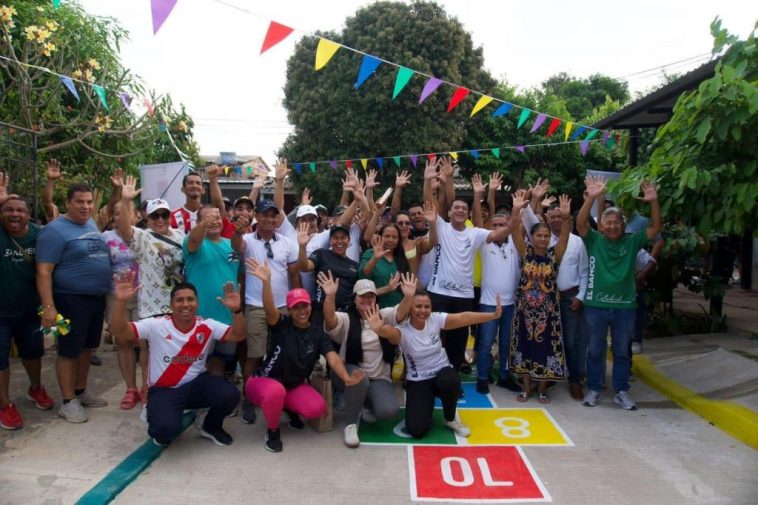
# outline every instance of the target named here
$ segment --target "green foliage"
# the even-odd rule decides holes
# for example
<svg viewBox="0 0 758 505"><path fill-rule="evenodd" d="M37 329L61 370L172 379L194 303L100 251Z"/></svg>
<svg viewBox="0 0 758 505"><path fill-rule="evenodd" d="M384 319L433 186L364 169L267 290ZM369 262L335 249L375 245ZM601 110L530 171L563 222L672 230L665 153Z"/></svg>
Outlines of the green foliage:
<svg viewBox="0 0 758 505"><path fill-rule="evenodd" d="M630 99L627 83L601 74L594 74L582 80L563 72L551 77L542 83L543 91L549 95L554 95L563 99L570 116L566 119L573 119L586 124L592 124L591 117L596 114L595 110L608 104L608 102L624 103ZM605 117L601 115L597 119Z"/></svg>

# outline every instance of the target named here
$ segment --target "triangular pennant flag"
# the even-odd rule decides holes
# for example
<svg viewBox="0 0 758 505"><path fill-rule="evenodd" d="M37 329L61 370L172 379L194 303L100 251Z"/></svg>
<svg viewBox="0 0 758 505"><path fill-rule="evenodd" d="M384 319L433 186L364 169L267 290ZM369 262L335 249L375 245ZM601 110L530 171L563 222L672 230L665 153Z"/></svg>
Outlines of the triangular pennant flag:
<svg viewBox="0 0 758 505"><path fill-rule="evenodd" d="M295 172L299 174L302 172L302 164L300 163L295 163L294 166Z"/></svg>
<svg viewBox="0 0 758 505"><path fill-rule="evenodd" d="M367 166L368 160L364 158L365 159L360 159L361 164L364 170L368 169L367 168Z"/></svg>
<svg viewBox="0 0 758 505"><path fill-rule="evenodd" d="M479 158L479 151L475 149L471 149L470 152L471 156L476 160L480 159Z"/></svg>
<svg viewBox="0 0 758 505"><path fill-rule="evenodd" d="M235 169L235 173L236 173L240 176L242 176L242 169L240 165L236 166L235 165L234 171Z"/></svg>
<svg viewBox="0 0 758 505"><path fill-rule="evenodd" d="M333 170L337 170L337 161L335 160L331 160L330 162L329 160L329 165L332 169Z"/></svg>
<svg viewBox="0 0 758 505"><path fill-rule="evenodd" d="M561 120L557 118L553 118L548 128L547 135L546 133L546 138L550 138L555 131L557 129L561 122Z"/></svg>
<svg viewBox="0 0 758 505"><path fill-rule="evenodd" d="M177 0L151 0L151 6L153 29L154 34L156 34L170 14L177 2Z"/></svg>
<svg viewBox="0 0 758 505"><path fill-rule="evenodd" d="M346 169L351 168L352 168L353 165L352 160L345 160L345 165Z"/></svg>
<svg viewBox="0 0 758 505"><path fill-rule="evenodd" d="M519 145L514 148L521 153L524 153L525 151L525 146L521 145Z"/></svg>
<svg viewBox="0 0 758 505"><path fill-rule="evenodd" d="M580 143L580 149L583 157L586 156L589 144L589 140L585 140Z"/></svg>
<svg viewBox="0 0 758 505"><path fill-rule="evenodd" d="M585 138L585 140L590 140L596 136L599 132L601 130L596 129L592 129L592 130Z"/></svg>
<svg viewBox="0 0 758 505"><path fill-rule="evenodd" d="M148 111L148 115L153 118L155 111L154 113L154 108L152 104L148 98L143 98L143 102L146 107Z"/></svg>
<svg viewBox="0 0 758 505"><path fill-rule="evenodd" d="M52 4L54 9L58 9L60 6L61 0L52 0Z"/></svg>
<svg viewBox="0 0 758 505"><path fill-rule="evenodd" d="M383 168L383 164L384 162L383 158L379 157L378 156L375 160L380 170Z"/></svg>
<svg viewBox="0 0 758 505"><path fill-rule="evenodd" d="M570 138L572 141L577 139L583 132L587 130L587 127L583 126L580 126L572 135Z"/></svg>
<svg viewBox="0 0 758 505"><path fill-rule="evenodd" d="M320 38L315 57L315 70L319 70L325 66L330 60L341 46L337 43L327 39Z"/></svg>
<svg viewBox="0 0 758 505"><path fill-rule="evenodd" d="M500 158L500 148L495 148L491 149L492 154L498 159Z"/></svg>
<svg viewBox="0 0 758 505"><path fill-rule="evenodd" d="M392 99L394 100L404 88L408 83L415 72L411 69L402 66L398 68Z"/></svg>
<svg viewBox="0 0 758 505"><path fill-rule="evenodd" d="M616 142L619 143L620 143L621 139L621 135L620 133L616 133L615 136Z"/></svg>
<svg viewBox="0 0 758 505"><path fill-rule="evenodd" d="M428 97L430 95L442 84L442 80L435 77L430 77L426 83L423 89L419 100L419 104L423 103Z"/></svg>
<svg viewBox="0 0 758 505"><path fill-rule="evenodd" d="M163 132L167 132L168 130L168 129L167 125L163 122L162 121L159 125L159 131Z"/></svg>
<svg viewBox="0 0 758 505"><path fill-rule="evenodd" d="M530 131L530 133L534 133L535 132L539 129L546 119L547 115L543 113L539 113Z"/></svg>
<svg viewBox="0 0 758 505"><path fill-rule="evenodd" d="M132 99L127 92L123 92L119 94L119 96L121 101L124 106L124 108L129 109Z"/></svg>
<svg viewBox="0 0 758 505"><path fill-rule="evenodd" d="M75 98L79 103L80 98L76 89L75 85L73 81L70 77L64 76L60 76L60 81Z"/></svg>
<svg viewBox="0 0 758 505"><path fill-rule="evenodd" d="M564 136L564 141L567 141L574 124L573 122L569 122L566 124Z"/></svg>
<svg viewBox="0 0 758 505"><path fill-rule="evenodd" d="M604 132L603 139L603 143L606 144L607 144L610 136L610 134L607 130L605 131Z"/></svg>
<svg viewBox="0 0 758 505"><path fill-rule="evenodd" d="M458 87L454 93L452 97L448 106L447 112L449 113L469 94L470 90L466 88L462 87Z"/></svg>
<svg viewBox="0 0 758 505"><path fill-rule="evenodd" d="M253 171L253 170L252 166L248 165L247 167L246 165L246 172L248 176L252 175Z"/></svg>
<svg viewBox="0 0 758 505"><path fill-rule="evenodd" d="M355 89L358 89L365 81L369 77L373 74L381 63L381 60L371 55L365 54L363 58L357 79L354 85Z"/></svg>
<svg viewBox="0 0 758 505"><path fill-rule="evenodd" d="M100 101L103 107L106 111L109 111L109 107L107 103L106 96L106 92L104 88L102 86L93 84L92 86Z"/></svg>
<svg viewBox="0 0 758 505"><path fill-rule="evenodd" d="M530 115L532 111L527 108L523 108L518 120L517 127L518 128L520 128L526 121Z"/></svg>
<svg viewBox="0 0 758 505"><path fill-rule="evenodd" d="M316 171L316 162L310 162L309 164L309 168L314 174Z"/></svg>
<svg viewBox="0 0 758 505"><path fill-rule="evenodd" d="M261 54L283 40L293 32L293 28L281 24L274 21L271 21L263 42L260 53Z"/></svg>
<svg viewBox="0 0 758 505"><path fill-rule="evenodd" d="M409 157L413 167L416 167L417 165L418 155L412 154Z"/></svg>
<svg viewBox="0 0 758 505"><path fill-rule="evenodd" d="M393 159L397 167L400 168L402 164L401 161L401 157L399 156L394 156Z"/></svg>
<svg viewBox="0 0 758 505"><path fill-rule="evenodd" d="M614 136L610 136L606 145L607 149L610 150L615 146L615 138Z"/></svg>
<svg viewBox="0 0 758 505"><path fill-rule="evenodd" d="M431 153L427 155L427 159L430 161L432 161L436 160L436 156L437 157L435 153Z"/></svg>
<svg viewBox="0 0 758 505"><path fill-rule="evenodd" d="M225 165L223 168L225 175L228 175L230 167Z"/></svg>
<svg viewBox="0 0 758 505"><path fill-rule="evenodd" d="M470 117L472 117L479 112L491 102L494 99L490 96L482 95L475 105L470 114Z"/></svg>
<svg viewBox="0 0 758 505"><path fill-rule="evenodd" d="M453 151L454 152L449 152L449 154L452 159L457 161L458 159L458 153Z"/></svg>
<svg viewBox="0 0 758 505"><path fill-rule="evenodd" d="M499 117L507 114L511 110L513 106L511 103L505 102L504 102L493 112L492 117Z"/></svg>

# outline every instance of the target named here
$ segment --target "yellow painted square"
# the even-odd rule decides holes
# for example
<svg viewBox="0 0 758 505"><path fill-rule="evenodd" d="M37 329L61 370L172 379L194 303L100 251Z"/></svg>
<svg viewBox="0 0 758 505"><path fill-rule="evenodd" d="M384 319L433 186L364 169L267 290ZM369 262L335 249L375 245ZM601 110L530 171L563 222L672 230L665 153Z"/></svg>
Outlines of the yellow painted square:
<svg viewBox="0 0 758 505"><path fill-rule="evenodd" d="M541 446L573 446L574 444L548 412L542 408L517 408L513 409L458 409L459 420L471 428L471 436L464 440L458 440L469 445L497 445L520 446L536 445Z"/></svg>

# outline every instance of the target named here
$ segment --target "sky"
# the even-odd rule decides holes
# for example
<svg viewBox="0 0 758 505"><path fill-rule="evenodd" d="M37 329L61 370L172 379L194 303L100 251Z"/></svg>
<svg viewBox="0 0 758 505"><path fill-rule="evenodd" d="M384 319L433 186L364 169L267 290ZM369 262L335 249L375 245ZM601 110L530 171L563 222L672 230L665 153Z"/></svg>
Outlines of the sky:
<svg viewBox="0 0 758 505"><path fill-rule="evenodd" d="M81 5L91 14L116 18L130 33L130 40L122 44L121 53L125 65L141 78L148 88L171 95L174 103L183 103L195 122L195 137L202 155L213 155L223 151L262 156L269 164L291 130L283 106L286 63L300 37L318 30L342 30L345 19L372 2L363 0L296 1L210 0L180 0L158 34L153 35L149 0L80 0ZM628 80L632 94L650 89L661 81L661 65L669 72L686 72L707 61L712 47L709 24L718 14L724 26L744 39L758 19L758 3L741 0L642 0L594 3L564 1L478 0L438 0L450 16L457 18L471 35L475 46L483 47L486 68L496 77L524 89L534 87L556 73L567 72L579 78L598 73ZM288 38L260 56L261 43L271 19L297 30Z"/></svg>

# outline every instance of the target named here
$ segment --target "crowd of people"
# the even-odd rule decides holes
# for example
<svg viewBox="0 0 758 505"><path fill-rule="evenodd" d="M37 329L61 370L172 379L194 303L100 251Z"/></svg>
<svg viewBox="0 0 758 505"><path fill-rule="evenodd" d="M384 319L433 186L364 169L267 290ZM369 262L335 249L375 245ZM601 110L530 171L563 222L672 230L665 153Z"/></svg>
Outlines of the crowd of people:
<svg viewBox="0 0 758 505"><path fill-rule="evenodd" d="M405 430L413 437L421 438L432 428L435 397L441 398L445 426L463 438L472 431L457 418L456 406L463 393L460 375L475 365L476 392L487 394L492 383L515 393L514 401L549 403L551 387L565 380L571 397L589 407L596 406L605 387L608 334L613 358L611 380L615 403L626 410L637 409L629 394L632 350L640 351L641 294L645 279L654 269L659 243L648 253L650 241L659 237L661 218L654 184L641 183L642 200L650 204L649 226L627 234L623 212L606 204L604 179L587 177L583 203L574 218L569 196L552 197L546 179L506 196L509 204L497 205L503 180L496 172L486 184L478 174L472 178L473 200L457 198L453 182L454 165L448 157L426 161L421 199L403 209L403 191L413 180L407 171L396 174L393 197L374 201L377 172L346 169L341 200L331 214L306 189L295 209L284 209L285 159L276 163L274 199L258 199L266 177L256 178L251 194L230 202L219 186L220 166L206 167L210 203L203 203L206 189L199 173L191 172L181 181L186 203L175 210L162 198L135 204L141 192L134 177L115 171L109 201L97 210L92 188L82 183L68 184L65 213L60 214L51 197L62 170L57 160L49 161L44 192L45 226L31 222L29 200L12 192L0 171L0 270L4 290L0 294L0 427L15 430L23 425L21 413L9 397L9 358L13 342L30 381L26 398L39 409L50 410L56 405L40 381L45 331L55 335L55 369L60 395L58 415L72 424L88 421L88 410L108 404L87 387L92 356L105 331L114 337L125 388L120 408L128 411L140 405L153 443L165 447L181 434L183 412L197 409L199 434L222 446L233 443L223 421L237 413L244 424L256 423L258 408L266 424L265 449L282 452L280 422L284 412L292 429L304 429L303 419L321 418L328 409L324 397L308 383L314 369L324 368L345 408L344 443L349 447L359 447L358 425L396 417L405 407ZM393 382L392 367L402 362L405 402ZM466 355L470 335L475 335L474 358ZM231 378L237 369L243 378L241 391Z"/></svg>

